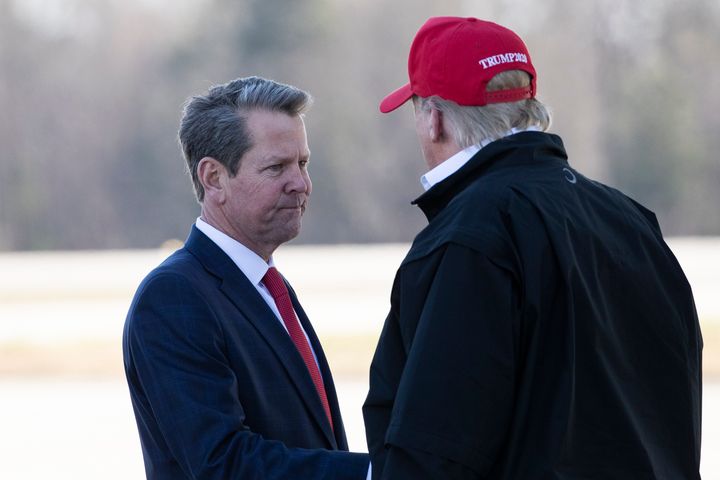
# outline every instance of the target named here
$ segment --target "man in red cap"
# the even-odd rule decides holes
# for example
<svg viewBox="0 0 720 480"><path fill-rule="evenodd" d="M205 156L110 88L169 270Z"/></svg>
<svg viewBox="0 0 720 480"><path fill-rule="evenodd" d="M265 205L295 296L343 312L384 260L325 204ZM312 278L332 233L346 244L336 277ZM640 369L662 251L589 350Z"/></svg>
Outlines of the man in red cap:
<svg viewBox="0 0 720 480"><path fill-rule="evenodd" d="M395 278L390 309L372 364L369 393L363 409L374 479L528 479L699 479L702 340L690 286L662 236L654 214L618 191L583 176L570 166L560 137L546 132L551 119L546 107L535 98L537 75L523 40L505 27L473 18L439 17L428 20L417 33L408 56L409 83L387 96L379 108L388 113L412 99L417 135L429 170L420 180L427 191L415 201L430 222L416 237Z"/></svg>

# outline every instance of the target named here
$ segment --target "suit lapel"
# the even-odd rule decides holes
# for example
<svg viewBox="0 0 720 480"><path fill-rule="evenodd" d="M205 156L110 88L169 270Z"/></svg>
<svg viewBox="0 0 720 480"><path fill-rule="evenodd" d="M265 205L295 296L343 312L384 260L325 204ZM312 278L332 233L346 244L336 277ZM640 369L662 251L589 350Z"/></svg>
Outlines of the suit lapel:
<svg viewBox="0 0 720 480"><path fill-rule="evenodd" d="M316 390L305 364L286 330L282 327L272 311L249 280L228 256L213 242L205 235L193 226L185 246L205 267L211 273L221 279L220 289L256 329L275 353L279 361L284 367L297 390L319 427L323 432L332 446L337 449L337 443L332 433ZM328 365L324 358L320 361L321 350L313 331L311 341L321 364L321 371L324 378L330 378L322 364ZM301 321L307 330L309 323L303 311ZM297 299L291 295L296 311L301 316ZM333 396L336 397L333 386Z"/></svg>

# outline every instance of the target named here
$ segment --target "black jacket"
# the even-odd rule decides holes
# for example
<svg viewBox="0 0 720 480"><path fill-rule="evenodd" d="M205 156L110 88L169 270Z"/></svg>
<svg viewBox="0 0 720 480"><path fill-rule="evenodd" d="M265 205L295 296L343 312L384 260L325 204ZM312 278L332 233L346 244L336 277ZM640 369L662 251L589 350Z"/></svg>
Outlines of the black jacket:
<svg viewBox="0 0 720 480"><path fill-rule="evenodd" d="M390 310L372 363L369 394L363 408L374 479L633 479L699 479L702 341L690 286L662 236L654 214L618 191L586 178L568 166L561 138L545 133L523 132L489 144L458 171L415 200L430 221L418 235L395 277Z"/></svg>

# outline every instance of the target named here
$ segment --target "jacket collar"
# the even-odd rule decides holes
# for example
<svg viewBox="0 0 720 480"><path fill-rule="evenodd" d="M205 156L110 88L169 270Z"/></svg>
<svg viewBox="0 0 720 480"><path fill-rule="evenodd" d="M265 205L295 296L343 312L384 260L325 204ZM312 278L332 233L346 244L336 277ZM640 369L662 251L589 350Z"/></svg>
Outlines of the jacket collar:
<svg viewBox="0 0 720 480"><path fill-rule="evenodd" d="M491 143L484 147L457 171L431 188L411 203L419 207L430 221L459 193L478 178L495 169L511 163L520 163L530 161L538 161L537 157L549 150L555 156L567 158L562 141L559 136L542 132L526 131L505 137Z"/></svg>

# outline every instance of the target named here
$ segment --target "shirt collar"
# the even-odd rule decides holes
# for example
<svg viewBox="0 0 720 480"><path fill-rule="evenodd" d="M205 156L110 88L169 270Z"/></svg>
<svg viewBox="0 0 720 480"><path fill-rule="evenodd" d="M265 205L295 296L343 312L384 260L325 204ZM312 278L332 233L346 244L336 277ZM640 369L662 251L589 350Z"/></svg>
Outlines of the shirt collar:
<svg viewBox="0 0 720 480"><path fill-rule="evenodd" d="M274 266L274 262L272 256L267 263L257 254L236 240L199 218L196 221L196 227L213 241L223 252L227 254L249 280L256 286L260 284L269 267Z"/></svg>
<svg viewBox="0 0 720 480"><path fill-rule="evenodd" d="M477 153L486 146L497 139L486 139L478 144L470 146L462 150L441 163L423 175L420 180L423 187L426 191L433 187L436 184L447 178L457 171L464 165ZM509 131L501 138L525 131L541 131L539 127L533 125L523 129L514 128Z"/></svg>

